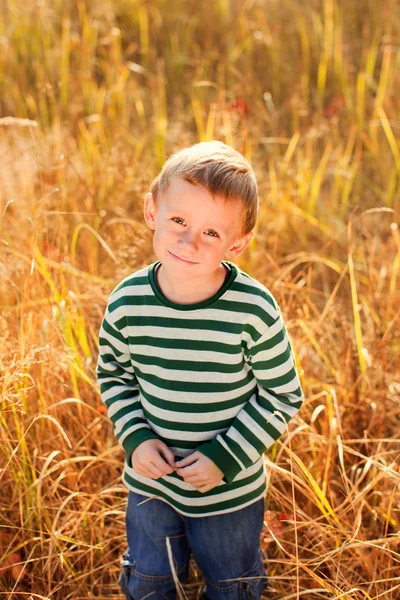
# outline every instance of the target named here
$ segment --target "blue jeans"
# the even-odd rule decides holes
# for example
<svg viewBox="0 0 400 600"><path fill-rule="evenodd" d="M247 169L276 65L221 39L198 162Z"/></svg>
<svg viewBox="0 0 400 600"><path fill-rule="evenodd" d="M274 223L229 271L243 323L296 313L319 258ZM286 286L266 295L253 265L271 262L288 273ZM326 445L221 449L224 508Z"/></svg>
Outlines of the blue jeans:
<svg viewBox="0 0 400 600"><path fill-rule="evenodd" d="M204 577L206 586L203 592L203 600L258 600L267 582L260 546L260 535L262 530L264 513L264 498L242 509L226 514L204 517L190 517L179 514L168 504L155 498L149 498L129 491L126 519L128 550L121 560L122 571L119 583L128 600L143 600L151 595L151 600L176 600L177 594L171 570L167 547L168 536L175 572L180 582L184 582L188 575L189 560L191 551Z"/></svg>

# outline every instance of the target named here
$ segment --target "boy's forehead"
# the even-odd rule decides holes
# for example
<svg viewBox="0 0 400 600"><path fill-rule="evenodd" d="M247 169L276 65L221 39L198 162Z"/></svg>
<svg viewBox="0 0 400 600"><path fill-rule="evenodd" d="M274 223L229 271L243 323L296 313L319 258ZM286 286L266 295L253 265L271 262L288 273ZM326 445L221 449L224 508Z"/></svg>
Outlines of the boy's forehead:
<svg viewBox="0 0 400 600"><path fill-rule="evenodd" d="M228 198L222 195L215 195L209 190L203 186L185 181L178 178L173 178L166 189L161 192L160 195L161 200L166 199L169 205L174 204L186 204L189 208L191 205L189 200L200 200L203 198L211 199L222 211L226 210L231 213L234 209L243 209L243 204L240 199Z"/></svg>
<svg viewBox="0 0 400 600"><path fill-rule="evenodd" d="M182 197L197 195L205 195L213 197L212 192L205 187L199 184L182 179L178 177L173 177L168 184L168 185L161 195L164 196L177 198Z"/></svg>

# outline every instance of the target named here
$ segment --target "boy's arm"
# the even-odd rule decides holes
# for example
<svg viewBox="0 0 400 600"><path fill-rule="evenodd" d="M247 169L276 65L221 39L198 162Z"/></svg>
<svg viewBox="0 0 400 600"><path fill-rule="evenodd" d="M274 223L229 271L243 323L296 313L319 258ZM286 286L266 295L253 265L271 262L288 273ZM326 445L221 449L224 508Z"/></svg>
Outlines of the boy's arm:
<svg viewBox="0 0 400 600"><path fill-rule="evenodd" d="M107 408L108 415L114 426L114 431L118 441L124 450L128 464L130 464L132 453L138 445L149 439L159 439L157 435L151 430L145 417L139 398L139 386L131 362L128 343L122 333L114 323L108 309L102 323L99 335L99 355L96 370L98 380L100 387L101 398Z"/></svg>
<svg viewBox="0 0 400 600"><path fill-rule="evenodd" d="M287 424L298 411L304 399L291 345L281 313L256 342L250 343L247 348L246 357L257 381L257 389L238 414L230 427L226 432L199 446L197 450L211 459L224 473L224 480L230 484L240 471L252 465L284 432Z"/></svg>

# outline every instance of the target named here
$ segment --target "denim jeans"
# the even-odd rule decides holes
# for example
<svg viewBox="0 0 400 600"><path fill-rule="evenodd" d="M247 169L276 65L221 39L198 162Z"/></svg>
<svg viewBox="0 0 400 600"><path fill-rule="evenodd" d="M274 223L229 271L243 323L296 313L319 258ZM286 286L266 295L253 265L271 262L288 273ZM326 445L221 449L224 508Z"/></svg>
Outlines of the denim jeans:
<svg viewBox="0 0 400 600"><path fill-rule="evenodd" d="M165 502L155 498L149 498L130 491L126 515L128 549L121 561L122 571L119 583L128 600L143 600L148 597L152 600L176 600L177 594L170 564L167 542L168 537L175 572L181 583L188 577L189 560L191 552L205 579L205 587L203 591L203 600L258 600L267 582L260 546L260 536L263 524L264 508L264 497L244 508L230 513L204 517L189 517L180 514Z"/></svg>

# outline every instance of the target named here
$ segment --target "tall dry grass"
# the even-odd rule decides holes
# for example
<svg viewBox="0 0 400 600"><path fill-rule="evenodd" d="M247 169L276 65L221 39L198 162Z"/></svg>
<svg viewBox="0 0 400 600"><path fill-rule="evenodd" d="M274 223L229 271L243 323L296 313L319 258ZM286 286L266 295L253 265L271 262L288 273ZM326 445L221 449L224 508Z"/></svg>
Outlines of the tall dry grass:
<svg viewBox="0 0 400 600"><path fill-rule="evenodd" d="M238 264L269 287L282 307L304 376L305 404L288 431L266 455L270 475L263 545L272 588L266 598L349 599L395 600L400 597L399 488L400 347L399 122L400 7L398 0L303 0L238 0L197 3L185 0L56 0L2 1L0 12L0 189L1 399L0 446L1 450L0 597L38 599L118 598L118 557L124 546L125 491L120 481L122 457L99 399L95 375L98 330L109 291L124 276L152 260L151 237L141 217L142 197L168 153L198 140L217 138L235 146L251 160L259 178L261 212L254 242ZM194 563L184 591L190 600L200 596L203 581Z"/></svg>

